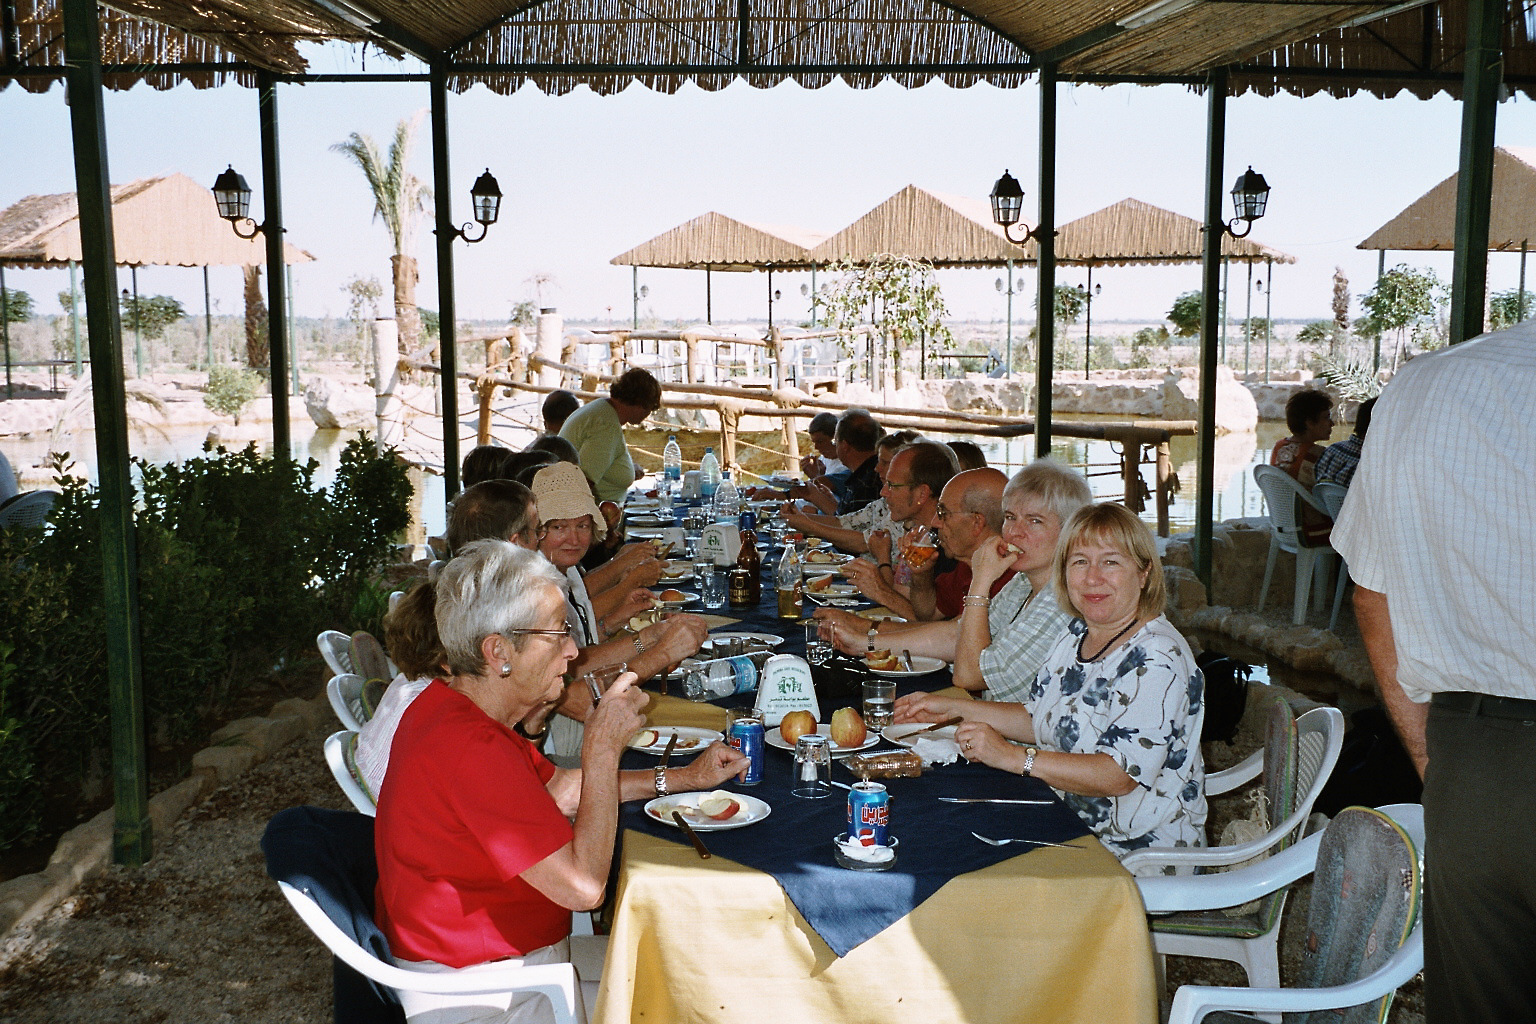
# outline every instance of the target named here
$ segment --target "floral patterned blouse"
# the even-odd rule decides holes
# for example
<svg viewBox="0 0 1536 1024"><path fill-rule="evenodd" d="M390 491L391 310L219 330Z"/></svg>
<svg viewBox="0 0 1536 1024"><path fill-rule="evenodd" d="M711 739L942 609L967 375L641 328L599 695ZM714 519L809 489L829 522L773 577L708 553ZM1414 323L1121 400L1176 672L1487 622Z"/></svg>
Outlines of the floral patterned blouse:
<svg viewBox="0 0 1536 1024"><path fill-rule="evenodd" d="M1086 626L1075 618L1050 652L1036 676L1025 701L1033 719L1037 744L1044 749L1076 753L1108 753L1137 784L1129 794L1117 797L1094 797L1056 791L1117 856L1149 846L1181 847L1205 845L1204 826L1207 812L1203 764L1199 744L1203 715L1203 678L1186 641L1165 617L1158 616L1102 661L1087 663L1078 660L1078 644Z"/></svg>

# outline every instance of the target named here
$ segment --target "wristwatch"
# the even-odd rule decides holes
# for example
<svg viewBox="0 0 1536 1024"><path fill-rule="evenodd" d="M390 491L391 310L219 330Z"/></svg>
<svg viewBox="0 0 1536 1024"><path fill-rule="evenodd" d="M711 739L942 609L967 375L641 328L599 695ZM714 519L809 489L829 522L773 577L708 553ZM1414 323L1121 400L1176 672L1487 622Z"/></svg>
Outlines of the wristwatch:
<svg viewBox="0 0 1536 1024"><path fill-rule="evenodd" d="M876 650L876 640L878 633L878 626L872 626L867 632L868 651L872 652Z"/></svg>
<svg viewBox="0 0 1536 1024"><path fill-rule="evenodd" d="M657 796L665 796L669 795L668 785L666 779L666 767L662 765L657 765L654 769L654 788Z"/></svg>
<svg viewBox="0 0 1536 1024"><path fill-rule="evenodd" d="M1036 748L1030 747L1026 749L1025 759L1020 774L1027 777L1032 775L1034 765L1036 758L1038 752Z"/></svg>

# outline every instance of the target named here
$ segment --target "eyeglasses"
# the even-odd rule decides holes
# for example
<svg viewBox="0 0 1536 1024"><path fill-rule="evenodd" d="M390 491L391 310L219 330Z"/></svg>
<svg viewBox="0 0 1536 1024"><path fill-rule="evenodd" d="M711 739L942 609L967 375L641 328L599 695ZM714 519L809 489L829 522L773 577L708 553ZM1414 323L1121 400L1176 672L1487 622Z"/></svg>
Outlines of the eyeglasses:
<svg viewBox="0 0 1536 1024"><path fill-rule="evenodd" d="M551 636L566 639L572 638L572 628L568 624L560 629L508 629L501 632L505 635Z"/></svg>
<svg viewBox="0 0 1536 1024"><path fill-rule="evenodd" d="M981 512L961 510L952 510L941 504L936 507L935 514L936 521L945 521L955 515L981 515Z"/></svg>
<svg viewBox="0 0 1536 1024"><path fill-rule="evenodd" d="M886 480L885 485L886 487L891 489L906 488L913 488L921 485L916 482L899 483Z"/></svg>

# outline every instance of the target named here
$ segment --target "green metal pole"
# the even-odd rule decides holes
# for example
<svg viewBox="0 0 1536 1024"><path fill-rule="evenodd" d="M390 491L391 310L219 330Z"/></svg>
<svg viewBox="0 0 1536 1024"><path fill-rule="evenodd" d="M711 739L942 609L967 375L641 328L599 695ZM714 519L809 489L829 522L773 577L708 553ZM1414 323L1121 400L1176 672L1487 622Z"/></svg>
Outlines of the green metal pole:
<svg viewBox="0 0 1536 1024"><path fill-rule="evenodd" d="M1266 276L1268 284L1265 294L1266 298L1265 319L1265 360L1264 381L1267 385L1270 381L1270 355L1272 335L1272 301L1274 285L1273 272L1273 260L1266 260Z"/></svg>
<svg viewBox="0 0 1536 1024"><path fill-rule="evenodd" d="M205 370L211 369L213 362L212 333L211 304L211 293L209 277L209 269L206 265L202 268L205 299Z"/></svg>
<svg viewBox="0 0 1536 1024"><path fill-rule="evenodd" d="M1006 313L1007 319L1005 337L1005 378L1011 380L1012 371L1012 313L1014 288L1013 283L1014 279L1013 260L1008 260L1005 265L1007 277L1006 294Z"/></svg>
<svg viewBox="0 0 1536 1024"><path fill-rule="evenodd" d="M137 378L143 378L143 357L140 296L137 281L137 266L130 266L130 272L132 296L135 366Z"/></svg>
<svg viewBox="0 0 1536 1024"><path fill-rule="evenodd" d="M292 273L292 266L284 263L287 306L286 311L287 331L290 347L290 372L293 396L301 395L299 361L299 345L294 325Z"/></svg>
<svg viewBox="0 0 1536 1024"><path fill-rule="evenodd" d="M437 61L431 68L431 116L435 201L440 337L440 378L442 402L445 499L451 502L460 488L459 469L458 397L456 375L456 307L453 244L457 234L452 221L452 213L447 110L446 63Z"/></svg>
<svg viewBox="0 0 1536 1024"><path fill-rule="evenodd" d="M638 272L638 265L632 268L632 329L638 331L638 311L639 295Z"/></svg>
<svg viewBox="0 0 1536 1024"><path fill-rule="evenodd" d="M4 281L4 267L0 264L0 336L3 336L3 341L6 375L6 383L7 399L14 398L9 324L10 320L9 309L9 294Z"/></svg>
<svg viewBox="0 0 1536 1024"><path fill-rule="evenodd" d="M1380 329L1376 328L1373 333L1373 374L1379 374L1381 362L1381 336ZM1378 252L1378 276L1375 287L1380 288L1385 272L1386 249L1384 249Z"/></svg>
<svg viewBox="0 0 1536 1024"><path fill-rule="evenodd" d="M270 73L260 72L258 78L264 217L263 229L268 274L269 378L273 411L273 454L276 459L289 460L291 456L287 370L288 339L284 311L286 307L284 238L279 161L278 115L274 78Z"/></svg>
<svg viewBox="0 0 1536 1024"><path fill-rule="evenodd" d="M1452 345L1484 333L1490 205L1496 113L1503 72L1502 28L1507 0L1467 0L1468 38L1465 50L1460 165L1458 180L1455 249L1452 274L1449 338Z"/></svg>
<svg viewBox="0 0 1536 1024"><path fill-rule="evenodd" d="M71 305L70 312L70 325L74 366L74 377L79 378L83 371L81 341L79 329L79 305L78 266L75 260L69 260Z"/></svg>
<svg viewBox="0 0 1536 1024"><path fill-rule="evenodd" d="M81 233L88 336L91 354L103 565L104 615L112 738L115 823L113 849L115 862L137 868L152 856L152 828L148 808L141 674L140 628L122 349L103 101L99 28L96 0L62 0L71 126Z"/></svg>
<svg viewBox="0 0 1536 1024"><path fill-rule="evenodd" d="M1054 363L1055 326L1054 305L1055 277L1054 225L1056 192L1057 76L1055 65L1047 64L1041 67L1039 78L1040 99L1039 154L1039 224L1037 228L1038 275L1037 318L1037 404L1035 429L1037 458L1050 455L1051 439L1052 383Z"/></svg>
<svg viewBox="0 0 1536 1024"><path fill-rule="evenodd" d="M1218 298L1221 286L1222 244L1226 228L1222 210L1222 186L1225 138L1227 72L1224 67L1211 70L1208 76L1207 92L1208 106L1205 222L1204 235L1201 344L1199 384L1200 388L1195 538L1196 573L1209 590L1212 584L1213 556L1214 484L1216 387L1218 344Z"/></svg>

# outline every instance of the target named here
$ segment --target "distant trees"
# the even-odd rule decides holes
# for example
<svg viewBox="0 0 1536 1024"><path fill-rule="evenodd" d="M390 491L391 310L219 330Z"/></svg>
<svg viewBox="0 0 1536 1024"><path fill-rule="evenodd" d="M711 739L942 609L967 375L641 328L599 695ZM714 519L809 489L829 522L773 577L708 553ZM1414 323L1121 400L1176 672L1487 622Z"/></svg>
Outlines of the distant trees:
<svg viewBox="0 0 1536 1024"><path fill-rule="evenodd" d="M1529 291L1521 292L1518 288L1491 295L1489 303L1489 326L1492 331L1504 329L1529 318L1536 303L1536 297Z"/></svg>
<svg viewBox="0 0 1536 1024"><path fill-rule="evenodd" d="M1401 264L1384 273L1373 288L1361 298L1367 321L1373 331L1382 332L1393 331L1396 335L1392 367L1396 369L1406 342L1410 336L1424 347L1433 348L1444 342L1438 332L1438 315L1445 296L1445 287L1432 269L1420 269Z"/></svg>
<svg viewBox="0 0 1536 1024"><path fill-rule="evenodd" d="M180 302L171 297L162 295L137 297L126 295L121 298L121 314L123 327L139 331L147 339L163 338L166 328L186 317L186 311Z"/></svg>
<svg viewBox="0 0 1536 1024"><path fill-rule="evenodd" d="M5 319L13 323L20 323L29 321L33 315L33 300L28 292L6 288L0 296L0 307L3 307Z"/></svg>
<svg viewBox="0 0 1536 1024"><path fill-rule="evenodd" d="M1196 337L1200 336L1203 307L1203 299L1200 291L1190 291L1177 296L1166 316L1167 320L1174 325L1174 335L1180 337Z"/></svg>

